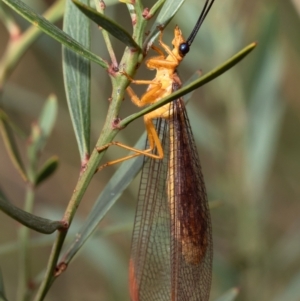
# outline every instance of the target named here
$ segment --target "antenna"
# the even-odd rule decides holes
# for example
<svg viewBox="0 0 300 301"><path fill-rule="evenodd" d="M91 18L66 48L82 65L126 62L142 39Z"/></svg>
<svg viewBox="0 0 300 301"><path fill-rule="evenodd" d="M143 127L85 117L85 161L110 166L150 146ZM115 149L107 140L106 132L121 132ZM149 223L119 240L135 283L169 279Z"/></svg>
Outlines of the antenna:
<svg viewBox="0 0 300 301"><path fill-rule="evenodd" d="M179 47L179 51L182 56L184 56L189 52L190 48L191 45L196 35L211 8L214 2L214 0L206 0L205 4L197 21L190 35L186 41L186 42L181 44Z"/></svg>

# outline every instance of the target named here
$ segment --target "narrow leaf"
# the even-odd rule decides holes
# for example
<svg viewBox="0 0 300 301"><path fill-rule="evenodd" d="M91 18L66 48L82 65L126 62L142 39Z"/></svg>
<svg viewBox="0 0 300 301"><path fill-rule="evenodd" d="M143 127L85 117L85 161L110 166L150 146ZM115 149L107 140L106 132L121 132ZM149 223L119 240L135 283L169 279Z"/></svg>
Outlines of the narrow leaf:
<svg viewBox="0 0 300 301"><path fill-rule="evenodd" d="M261 194L271 167L276 150L280 132L280 128L285 110L285 105L280 96L280 84L282 81L282 71L283 67L282 55L278 49L270 46L270 51L262 67L261 73L257 80L256 87L251 96L251 103L249 120L251 121L249 131L250 130L247 150L248 158L247 172L248 180L252 187L255 187L255 193L257 198Z"/></svg>
<svg viewBox="0 0 300 301"><path fill-rule="evenodd" d="M78 8L83 13L90 19L110 33L113 36L125 44L126 46L140 50L140 48L131 36L131 35L115 22L107 17L105 15L98 12L94 9L84 4L81 1L73 0L72 1Z"/></svg>
<svg viewBox="0 0 300 301"><path fill-rule="evenodd" d="M45 141L49 136L54 126L57 114L57 99L55 95L50 95L46 101L46 102L40 115L38 122L43 135Z"/></svg>
<svg viewBox="0 0 300 301"><path fill-rule="evenodd" d="M36 161L39 155L43 149L46 143L53 128L57 114L57 100L54 95L50 95L46 101L40 115L37 123L33 124L32 131L31 135L29 139L30 143L28 147L28 155L31 161Z"/></svg>
<svg viewBox="0 0 300 301"><path fill-rule="evenodd" d="M79 55L72 52L68 48L63 48L63 69L65 89L66 93L69 110L76 138L82 162L88 156L90 143L90 65L89 61ZM82 14L72 3L71 1L67 1L66 6L64 22L64 30L71 36L78 41L88 49L90 48L90 23L87 17Z"/></svg>
<svg viewBox="0 0 300 301"><path fill-rule="evenodd" d="M79 43L57 27L53 24L48 21L42 16L34 12L31 8L21 1L15 0L1 0L6 4L14 10L28 21L35 26L39 28L48 35L59 42L66 47L91 61L92 61L98 64L103 68L108 69L108 64L102 59L98 56L91 52Z"/></svg>
<svg viewBox="0 0 300 301"><path fill-rule="evenodd" d="M29 228L38 232L46 234L50 234L59 229L64 229L66 226L60 221L54 221L37 216L29 213L15 206L4 197L3 193L0 193L0 209L9 216L20 223Z"/></svg>
<svg viewBox="0 0 300 301"><path fill-rule="evenodd" d="M57 113L57 102L56 97L52 95L47 99L41 112L38 121L33 123L31 127L31 133L28 142L27 152L29 164L28 165L27 172L30 183L35 184L37 180L38 168L38 160L53 128Z"/></svg>
<svg viewBox="0 0 300 301"><path fill-rule="evenodd" d="M55 156L53 156L46 161L41 169L37 175L35 185L37 186L52 175L56 170L59 162L57 157Z"/></svg>
<svg viewBox="0 0 300 301"><path fill-rule="evenodd" d="M277 47L273 47L277 44L278 31L275 26L269 27L264 30L262 42L267 41L267 44L262 45L263 51L258 52L260 53L255 65L255 76L252 82L252 87L250 97L249 118L249 135L247 147L247 180L251 187L255 187L252 197L254 199L261 197L273 160L277 147L283 115L285 111L285 104L282 100L281 93L280 93L283 74L282 72L284 64L282 51ZM276 12L272 12L268 17L267 24L277 24L278 16Z"/></svg>
<svg viewBox="0 0 300 301"><path fill-rule="evenodd" d="M183 96L188 93L202 86L207 83L216 78L234 66L239 62L253 50L257 45L256 43L252 43L243 49L231 58L221 65L206 74L197 80L188 85L187 85L168 96L162 99L156 103L142 110L135 114L123 119L120 123L120 127L125 127L134 120L162 106L171 101Z"/></svg>
<svg viewBox="0 0 300 301"><path fill-rule="evenodd" d="M4 142L5 146L14 166L20 174L24 181L28 181L27 173L26 173L24 165L18 150L13 134L8 122L8 118L6 114L2 111L0 109L0 131L2 135Z"/></svg>

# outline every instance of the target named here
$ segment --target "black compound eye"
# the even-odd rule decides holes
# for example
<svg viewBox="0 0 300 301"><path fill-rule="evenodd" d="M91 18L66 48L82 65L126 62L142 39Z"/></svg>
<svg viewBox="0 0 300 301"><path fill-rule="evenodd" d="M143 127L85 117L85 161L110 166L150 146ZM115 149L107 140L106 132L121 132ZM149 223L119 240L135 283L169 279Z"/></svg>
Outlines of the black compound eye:
<svg viewBox="0 0 300 301"><path fill-rule="evenodd" d="M182 57L183 57L189 52L190 48L189 44L187 43L184 43L180 44L179 48L179 52Z"/></svg>

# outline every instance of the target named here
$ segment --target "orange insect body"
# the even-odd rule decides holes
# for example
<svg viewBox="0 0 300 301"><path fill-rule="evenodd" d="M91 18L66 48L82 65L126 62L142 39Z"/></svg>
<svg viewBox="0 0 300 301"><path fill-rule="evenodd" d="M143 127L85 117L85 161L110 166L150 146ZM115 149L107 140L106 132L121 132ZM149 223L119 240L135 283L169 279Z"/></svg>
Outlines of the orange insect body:
<svg viewBox="0 0 300 301"><path fill-rule="evenodd" d="M171 51L168 46L162 42L162 32L161 30L159 42L163 49L167 52L168 56L166 57L160 49L156 47L151 47L161 55L147 60L146 63L147 67L152 70L156 68L156 76L152 81L140 80L135 80L129 79L136 84L148 84L149 86L146 93L139 99L130 86L126 89L133 103L139 107L141 107L152 104L169 95L172 93L172 84L178 76L176 75L175 71L179 64L183 60L183 55L179 53L179 46L185 42L180 29L176 25L174 32L174 38L172 42L174 47ZM163 159L163 150L152 121L157 118L164 118L168 119L170 116L170 103L169 103L145 115L144 120L148 136L150 148L146 150L148 156L159 159ZM156 147L158 155L151 154L151 151Z"/></svg>

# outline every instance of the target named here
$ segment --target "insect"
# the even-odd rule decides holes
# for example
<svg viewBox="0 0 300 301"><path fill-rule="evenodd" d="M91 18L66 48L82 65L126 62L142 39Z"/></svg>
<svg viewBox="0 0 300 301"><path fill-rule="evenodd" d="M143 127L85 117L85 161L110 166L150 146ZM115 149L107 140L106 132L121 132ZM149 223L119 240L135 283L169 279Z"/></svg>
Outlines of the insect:
<svg viewBox="0 0 300 301"><path fill-rule="evenodd" d="M129 270L130 294L132 301L158 301L162 300L171 301L208 301L211 283L212 263L212 230L205 186L201 170L200 163L184 103L180 98L144 116L148 137L146 149L144 154L151 159L145 158L141 179L133 233ZM158 57L150 58L146 63L148 68L156 70L156 78L151 81L142 81L132 80L125 74L134 84L149 84L147 91L140 100L130 86L127 90L134 104L141 106L154 103L181 87L181 82L176 71L177 67L188 52L191 44L214 1L207 0L199 18L189 38L185 41L179 28L175 27L172 51L162 40L162 30L160 34L159 43L167 55L166 57L160 48L152 47L159 53ZM156 126L152 122L156 118Z"/></svg>

